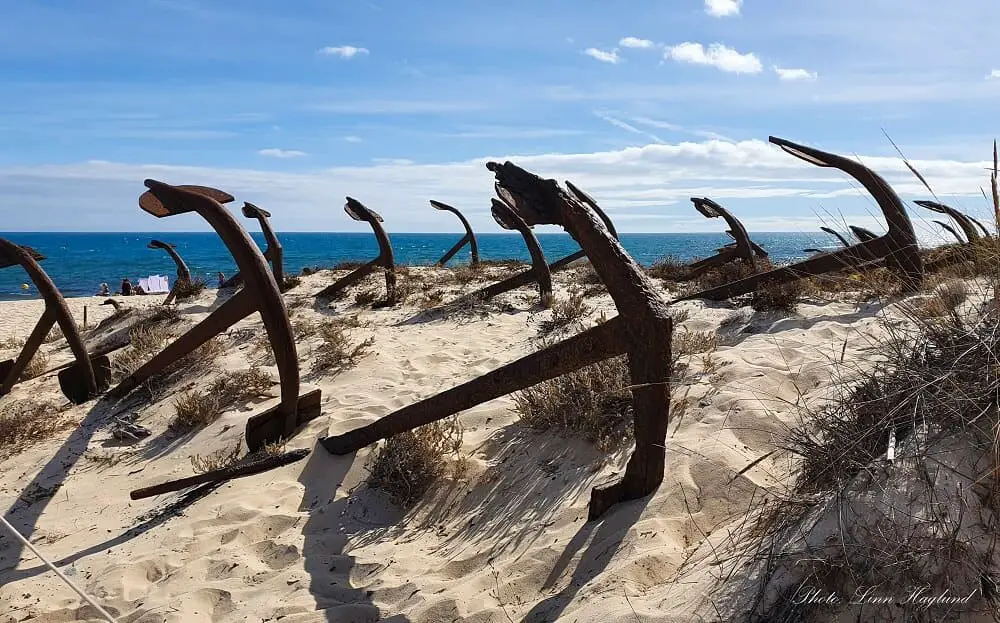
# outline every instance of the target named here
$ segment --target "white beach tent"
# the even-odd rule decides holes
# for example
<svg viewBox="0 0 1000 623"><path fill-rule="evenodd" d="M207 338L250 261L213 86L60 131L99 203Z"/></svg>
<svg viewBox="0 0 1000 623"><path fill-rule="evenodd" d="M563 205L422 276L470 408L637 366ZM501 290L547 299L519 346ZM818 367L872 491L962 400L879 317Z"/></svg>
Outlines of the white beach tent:
<svg viewBox="0 0 1000 623"><path fill-rule="evenodd" d="M168 280L167 276L155 275L139 279L139 285L145 292L150 294L167 293L169 292Z"/></svg>

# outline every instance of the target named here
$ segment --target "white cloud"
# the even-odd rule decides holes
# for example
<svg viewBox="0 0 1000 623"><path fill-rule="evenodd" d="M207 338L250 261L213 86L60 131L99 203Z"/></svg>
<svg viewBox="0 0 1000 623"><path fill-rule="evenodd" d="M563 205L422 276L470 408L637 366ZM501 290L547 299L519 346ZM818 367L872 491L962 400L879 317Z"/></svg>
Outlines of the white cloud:
<svg viewBox="0 0 1000 623"><path fill-rule="evenodd" d="M859 222L855 216L877 211L857 183L836 171L811 166L760 140L733 142L708 140L644 146L590 153L550 154L528 156L506 155L449 163L427 164L388 160L365 166L345 166L298 172L268 170L90 162L62 165L0 167L0 204L17 203L23 206L5 224L9 231L37 230L39 222L67 223L74 197L86 196L92 212L84 228L138 231L150 225L149 217L137 209L121 210L121 205L134 205L146 177L173 183L219 185L236 196L265 206L297 206L282 212L282 231L337 230L364 231L364 226L329 211L329 197L354 196L384 216L389 231L449 231L431 209L417 210L413 207L433 197L464 209L475 227L495 232L488 209L494 178L483 165L486 160L508 159L541 176L576 182L626 225L636 219L632 231L653 227L660 231L718 231L717 224L700 219L689 210L688 196L708 196L732 201L732 207L748 220L840 212ZM926 177L938 196L967 197L953 203L978 215L985 204L979 195L987 165L986 161L914 160L913 165ZM898 158L864 156L861 161L881 174L903 197L926 198L927 192ZM206 226L196 215L158 221L156 226L175 231L205 230ZM638 217L677 201L679 206L660 211L660 221ZM759 200L751 211L743 201ZM915 221L924 215L914 208ZM679 220L693 217L690 225Z"/></svg>
<svg viewBox="0 0 1000 623"><path fill-rule="evenodd" d="M774 69L780 80L785 81L815 80L817 77L817 73L809 71L805 69L797 68L782 68L775 66Z"/></svg>
<svg viewBox="0 0 1000 623"><path fill-rule="evenodd" d="M733 73L760 73L763 67L757 56L752 53L742 54L720 43L713 43L706 49L701 43L685 42L668 48L664 56L678 62L712 66L722 71Z"/></svg>
<svg viewBox="0 0 1000 623"><path fill-rule="evenodd" d="M336 56L346 59L352 58L358 55L366 55L370 53L366 48L347 45L334 47L330 46L322 48L318 51L321 55Z"/></svg>
<svg viewBox="0 0 1000 623"><path fill-rule="evenodd" d="M363 141L364 140L360 137L352 135L349 135L349 136L342 137L344 141L352 143L359 143Z"/></svg>
<svg viewBox="0 0 1000 623"><path fill-rule="evenodd" d="M728 16L739 15L743 0L705 0L705 10L707 14L716 17L724 17Z"/></svg>
<svg viewBox="0 0 1000 623"><path fill-rule="evenodd" d="M286 159L300 157L307 155L306 152L295 150L288 150L276 148L260 149L257 154L262 156Z"/></svg>
<svg viewBox="0 0 1000 623"><path fill-rule="evenodd" d="M987 75L987 79L1000 79L1000 69L994 69Z"/></svg>
<svg viewBox="0 0 1000 623"><path fill-rule="evenodd" d="M621 61L616 48L609 51L605 51L595 48L588 48L583 53L599 61L613 64L617 64Z"/></svg>
<svg viewBox="0 0 1000 623"><path fill-rule="evenodd" d="M650 40L632 37L626 37L619 40L619 45L626 48L633 48L642 49L651 48L655 46L654 42Z"/></svg>

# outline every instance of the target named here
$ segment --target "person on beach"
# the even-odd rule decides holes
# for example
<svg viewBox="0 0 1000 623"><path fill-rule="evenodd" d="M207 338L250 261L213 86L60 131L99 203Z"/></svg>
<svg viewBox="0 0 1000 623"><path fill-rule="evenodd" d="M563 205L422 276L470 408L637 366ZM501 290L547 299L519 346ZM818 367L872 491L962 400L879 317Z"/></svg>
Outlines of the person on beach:
<svg viewBox="0 0 1000 623"><path fill-rule="evenodd" d="M147 293L139 283L134 283L132 287L133 294L138 295L146 295Z"/></svg>
<svg viewBox="0 0 1000 623"><path fill-rule="evenodd" d="M218 286L220 289L224 287L225 281L225 276L223 272L219 271L217 274L218 282Z"/></svg>
<svg viewBox="0 0 1000 623"><path fill-rule="evenodd" d="M123 276L121 284L121 296L128 296L132 295L132 285L128 278Z"/></svg>
<svg viewBox="0 0 1000 623"><path fill-rule="evenodd" d="M109 286L105 281L100 284L99 290L95 296L110 296L110 291Z"/></svg>

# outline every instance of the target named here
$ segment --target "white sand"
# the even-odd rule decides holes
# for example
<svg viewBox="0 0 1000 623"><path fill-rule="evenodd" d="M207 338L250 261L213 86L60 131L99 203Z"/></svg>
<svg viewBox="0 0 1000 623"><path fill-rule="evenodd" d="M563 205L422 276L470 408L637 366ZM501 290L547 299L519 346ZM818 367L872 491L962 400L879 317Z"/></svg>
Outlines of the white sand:
<svg viewBox="0 0 1000 623"><path fill-rule="evenodd" d="M606 462L588 443L520 429L509 396L461 413L469 472L458 482L447 480L415 510L404 515L362 484L370 448L348 457L331 456L318 446L305 461L260 475L232 481L165 519L148 521L149 515L182 498L183 492L132 502L129 490L194 473L188 457L229 447L238 439L248 416L274 404L277 398L232 411L187 439L169 441L163 436L172 411L170 395L139 409L141 422L154 431L152 437L131 445L118 444L100 424L94 401L65 411L86 426L0 460L0 502L45 554L125 622L478 621L687 621L713 588L718 568L707 563L684 565L708 535L722 543L750 507L787 474L787 460L768 459L738 477L737 472L773 449L796 418L796 401L817 404L830 384L833 359L859 360L875 326L874 310L847 303L801 304L797 315L751 315L750 310L685 302L691 317L676 330L719 330L725 344L713 356L726 364L719 373L677 388L673 400L689 399L682 416L678 408L670 424L665 482L651 499L618 506L599 522L585 522L591 486L619 474L627 454ZM527 287L507 297L517 311L464 320L450 319L398 325L417 312L413 307L359 312L372 327L350 330L356 341L375 335L375 353L347 372L315 378L308 373L316 337L298 342L306 388L323 388L323 415L295 436L288 448L314 448L317 437L345 431L490 370L536 349L537 324L551 314L534 308L537 292ZM0 535L0 622L100 620L28 551L15 561L12 539ZM317 311L308 297L333 278L324 272L307 278L285 297L292 305L305 298L294 319L357 313L350 299ZM27 335L42 308L36 301L0 304L0 338ZM23 382L6 401L30 397L66 404L53 377ZM222 367L247 368L250 345L229 339ZM92 325L111 310L92 298L71 301L77 319L86 303ZM208 290L198 301L180 306L190 320L203 318L216 293ZM19 499L61 482L53 495L27 505ZM598 312L616 315L609 296L589 299ZM568 274L556 276L556 296L566 296ZM261 327L256 314L239 326ZM741 333L749 318L757 333Z"/></svg>

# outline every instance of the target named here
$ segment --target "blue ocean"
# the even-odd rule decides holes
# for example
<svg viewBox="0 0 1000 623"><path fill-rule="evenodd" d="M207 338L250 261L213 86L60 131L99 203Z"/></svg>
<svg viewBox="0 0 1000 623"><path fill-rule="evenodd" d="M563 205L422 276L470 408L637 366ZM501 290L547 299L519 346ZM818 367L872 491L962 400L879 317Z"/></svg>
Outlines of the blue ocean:
<svg viewBox="0 0 1000 623"><path fill-rule="evenodd" d="M136 282L139 278L156 274L169 276L171 285L175 278L175 266L166 253L146 246L150 239L155 238L174 244L195 276L202 276L212 288L217 282L216 274L221 270L227 277L235 271L235 262L217 236L213 232L171 233L18 233L0 233L11 242L32 247L47 258L40 263L65 296L89 296L96 293L101 282L107 282L114 292L124 276ZM366 232L350 233L297 232L278 234L283 246L286 273L296 274L304 267L329 267L344 261L373 259L379 252L373 234ZM620 236L622 244L635 260L646 266L669 254L684 260L712 255L718 247L731 241L724 233L625 233ZM434 263L460 238L460 234L390 233L397 264L418 265ZM803 248L829 246L837 242L823 235L793 232L767 233L753 232L754 241L768 251L773 262L783 262L804 257ZM530 259L523 241L517 233L477 234L482 259ZM0 270L0 301L38 297L37 292L21 268L17 266ZM538 233L538 238L548 260L553 261L579 249L574 240L564 233ZM470 261L467 246L448 263L453 266ZM261 249L266 246L261 233L252 233Z"/></svg>

